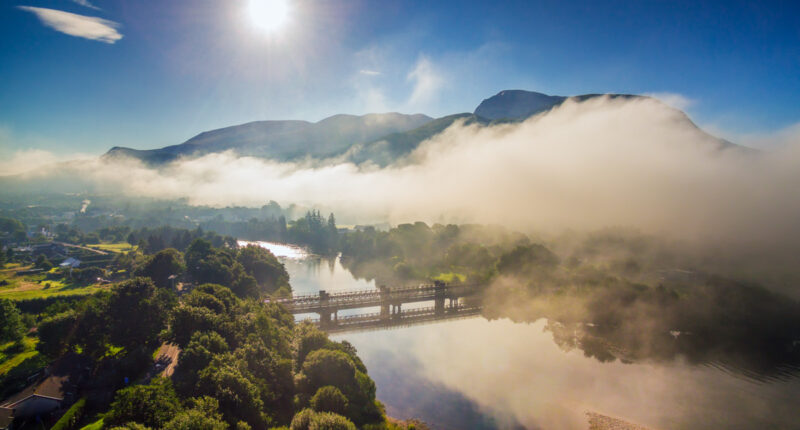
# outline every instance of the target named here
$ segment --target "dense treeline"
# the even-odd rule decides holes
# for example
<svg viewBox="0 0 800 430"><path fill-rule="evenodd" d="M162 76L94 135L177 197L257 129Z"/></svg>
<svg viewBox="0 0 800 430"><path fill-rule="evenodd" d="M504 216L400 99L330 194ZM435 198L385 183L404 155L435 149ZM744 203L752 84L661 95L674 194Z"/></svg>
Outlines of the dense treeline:
<svg viewBox="0 0 800 430"><path fill-rule="evenodd" d="M382 231L369 227L363 230L348 232L340 237L340 248L345 266L360 276L379 279L379 283L394 284L417 280L442 279L448 281L469 280L481 282L491 278L495 272L495 262L506 252L518 245L526 245L531 242L526 236L498 227L467 225L461 226L436 224L431 227L421 221L413 224L401 224L387 231Z"/></svg>
<svg viewBox="0 0 800 430"><path fill-rule="evenodd" d="M335 218L332 213L325 219L318 210L312 210L287 225L285 217L281 216L276 218L260 219L254 218L247 221L236 222L226 221L220 217L202 224L203 227L223 234L234 236L241 239L252 240L260 240L280 242L287 242L309 247L315 253L327 255L338 251L338 230L336 226Z"/></svg>
<svg viewBox="0 0 800 430"><path fill-rule="evenodd" d="M5 217L0 217L0 245L25 241L27 236L26 235L27 227L17 219Z"/></svg>
<svg viewBox="0 0 800 430"><path fill-rule="evenodd" d="M159 287L175 287L180 283L199 285L205 283L213 283L227 285L240 296L257 298L266 295L276 294L282 296L291 295L289 276L283 264L269 251L259 246L251 245L243 247L234 244L225 243L225 247L215 247L211 242L204 239L195 239L186 249L185 253L173 248L162 249L152 254L143 253L140 249L118 254L112 264L112 269L124 273L129 273L150 278Z"/></svg>
<svg viewBox="0 0 800 430"><path fill-rule="evenodd" d="M307 246L311 248L314 252L325 255L337 252L339 245L338 241L339 237L334 215L331 213L326 220L319 211L308 211L304 217L299 218L291 223L287 233L289 242Z"/></svg>
<svg viewBox="0 0 800 430"><path fill-rule="evenodd" d="M200 224L201 228L245 240L260 240L267 241L284 242L288 241L287 226L287 222L285 217L283 215L273 218L252 218L246 221L231 221L225 220L220 216Z"/></svg>
<svg viewBox="0 0 800 430"><path fill-rule="evenodd" d="M218 248L223 247L233 248L236 247L236 239L229 236L224 236L212 231L204 231L199 228L191 230L166 226L155 228L149 228L145 227L131 232L126 237L127 242L132 245L138 245L144 252L152 254L167 248L173 248L184 252L195 240L202 239L210 243L210 245Z"/></svg>
<svg viewBox="0 0 800 430"><path fill-rule="evenodd" d="M72 428L102 418L103 428L232 429L290 427L295 430L317 429L400 428L386 421L382 405L375 399L375 386L353 347L346 342L334 342L309 323L295 325L293 316L276 304L265 304L260 298L266 294L290 291L288 275L276 257L260 246L218 248L200 237L186 247L185 253L170 247L149 255L133 250L135 278L112 285L110 289L75 302L57 302L25 322L25 316L9 301L0 301L3 341L19 339L28 324L37 326L37 352L55 362L76 362L91 375L79 388L82 399L64 418ZM172 378L153 377L153 353L164 342L171 342L181 348ZM172 278L173 274L188 281L179 297ZM185 288L197 284L187 293Z"/></svg>

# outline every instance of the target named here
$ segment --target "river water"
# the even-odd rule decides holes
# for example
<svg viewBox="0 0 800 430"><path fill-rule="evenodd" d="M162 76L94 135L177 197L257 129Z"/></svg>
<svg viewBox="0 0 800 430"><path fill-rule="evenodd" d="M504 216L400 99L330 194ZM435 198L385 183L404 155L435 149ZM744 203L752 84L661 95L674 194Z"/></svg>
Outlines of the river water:
<svg viewBox="0 0 800 430"><path fill-rule="evenodd" d="M347 340L355 346L377 385L377 396L386 406L387 414L400 419L415 418L423 420L435 429L588 429L587 412L618 418L651 429L718 429L800 428L800 380L793 378L766 381L753 379L714 365L691 365L679 360L667 363L642 363L600 362L577 349L565 351L557 346L542 320L529 324L514 323L506 319L489 321L478 317L389 330L333 335L335 340ZM355 278L337 261L313 256L296 247L258 242L278 255L287 268L295 294L374 288L374 282Z"/></svg>

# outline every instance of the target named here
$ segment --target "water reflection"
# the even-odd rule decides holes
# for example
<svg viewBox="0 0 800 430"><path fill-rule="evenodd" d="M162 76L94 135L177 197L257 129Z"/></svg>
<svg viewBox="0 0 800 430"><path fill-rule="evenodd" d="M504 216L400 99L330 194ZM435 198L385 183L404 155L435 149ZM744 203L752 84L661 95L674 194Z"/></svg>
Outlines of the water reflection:
<svg viewBox="0 0 800 430"><path fill-rule="evenodd" d="M378 388L377 397L386 404L389 415L399 418L419 418L438 429L536 429L584 429L588 428L586 411L594 411L655 429L712 428L797 428L800 417L797 406L800 384L791 366L768 366L766 372L741 359L741 354L724 350L694 355L672 346L693 342L690 336L665 332L663 341L669 354L637 355L613 346L601 332L590 326L562 325L540 319L532 323L515 322L504 318L489 320L478 318L385 331L336 334L334 338L351 342L358 350ZM374 288L374 282L356 278L342 266L338 259L325 259L290 249L281 258L290 274L295 294L314 293L321 289L332 291ZM753 361L759 363L758 351L754 351Z"/></svg>
<svg viewBox="0 0 800 430"><path fill-rule="evenodd" d="M361 279L356 278L342 266L339 257L323 257L309 253L306 249L297 246L259 241L255 242L239 241L240 246L251 244L256 244L269 250L278 257L285 266L290 276L290 281L295 295L310 294L316 293L320 290L331 292L356 289L375 289L375 284L373 280Z"/></svg>
<svg viewBox="0 0 800 430"><path fill-rule="evenodd" d="M505 320L472 319L443 324L378 333L358 333L339 336L355 345L376 380L379 394L401 402L400 406L387 401L390 409L430 419L437 424L441 418L428 413L429 403L441 389L457 393L477 405L480 412L490 415L498 428L511 428L521 425L527 428L587 428L586 411L595 411L654 428L794 428L799 417L796 408L800 384L797 379L764 384L736 377L709 366L694 366L680 360L665 364L601 362L576 350L565 352L554 343L544 320L531 324L520 324ZM416 390L414 396L396 395L396 384L407 385L406 378L421 379L427 382L407 388ZM388 365L392 371L382 370Z"/></svg>

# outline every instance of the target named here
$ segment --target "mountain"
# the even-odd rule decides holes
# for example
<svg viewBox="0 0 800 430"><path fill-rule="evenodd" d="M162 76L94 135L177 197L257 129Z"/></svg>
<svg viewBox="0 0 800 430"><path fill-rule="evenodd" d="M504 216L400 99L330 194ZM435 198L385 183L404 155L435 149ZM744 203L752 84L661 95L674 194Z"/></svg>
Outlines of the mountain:
<svg viewBox="0 0 800 430"><path fill-rule="evenodd" d="M489 98L483 100L475 110L473 114L488 119L522 119L538 113L543 112L563 103L567 98L563 96L553 96L540 93L521 90L505 90Z"/></svg>
<svg viewBox="0 0 800 430"><path fill-rule="evenodd" d="M473 113L461 113L434 119L421 114L407 115L395 113L359 115L335 115L315 123L304 121L260 121L204 132L181 144L152 150L139 150L117 147L111 149L104 157L133 157L154 165L166 163L181 157L193 157L230 150L242 155L282 161L290 161L306 159L334 159L350 161L356 164L371 163L381 166L391 164L408 155L424 141L443 131L457 121L484 126L499 123L518 122L556 107L568 100L583 101L598 97L633 99L648 97L628 94L589 94L566 97L521 90L504 90L480 103ZM718 142L721 148L730 147L742 148L727 141L709 136L713 141ZM677 110L689 125L698 128L683 112Z"/></svg>
<svg viewBox="0 0 800 430"><path fill-rule="evenodd" d="M491 120L522 120L534 115L547 111L561 104L568 99L579 102L598 97L607 97L611 99L624 98L622 99L648 98L648 96L625 94L588 94L573 96L557 96L522 90L503 90L494 96L483 100L475 110L473 114Z"/></svg>
<svg viewBox="0 0 800 430"><path fill-rule="evenodd" d="M139 159L149 164L161 164L176 160L180 157L192 157L234 149L240 155L274 159L281 161L291 161L307 158L326 158L341 154L355 144L372 141L380 137L413 129L431 121L430 117L421 114L409 115L394 113L370 114L361 116L347 115L335 115L315 123L294 120L280 121L259 121L203 132L181 144L150 150L139 150L121 147L114 147L104 155L105 158L130 157Z"/></svg>

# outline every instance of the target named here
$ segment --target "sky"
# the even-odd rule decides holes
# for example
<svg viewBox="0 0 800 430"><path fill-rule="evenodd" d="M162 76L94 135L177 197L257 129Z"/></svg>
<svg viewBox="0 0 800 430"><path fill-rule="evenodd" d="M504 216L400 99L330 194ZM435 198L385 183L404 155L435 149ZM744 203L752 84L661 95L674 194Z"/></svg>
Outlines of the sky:
<svg viewBox="0 0 800 430"><path fill-rule="evenodd" d="M250 0L136 0L3 0L0 4L0 155L38 148L58 154L101 154L114 145L146 149L181 143L201 131L257 120L296 119L315 121L337 113L402 112L436 116L473 111L482 100L504 89L525 89L549 94L618 93L652 94L686 111L695 122L715 134L735 140L776 133L800 124L800 6L799 2L691 1L520 1L494 2L436 1L286 0L286 19L276 28L266 32L252 16Z"/></svg>

